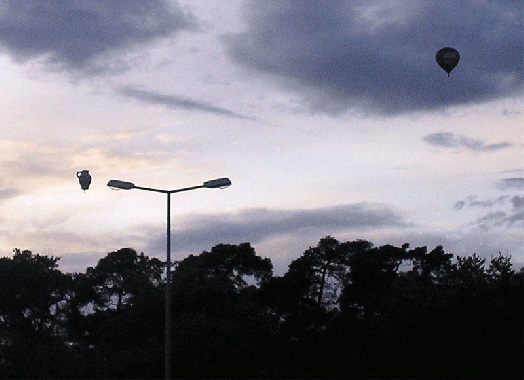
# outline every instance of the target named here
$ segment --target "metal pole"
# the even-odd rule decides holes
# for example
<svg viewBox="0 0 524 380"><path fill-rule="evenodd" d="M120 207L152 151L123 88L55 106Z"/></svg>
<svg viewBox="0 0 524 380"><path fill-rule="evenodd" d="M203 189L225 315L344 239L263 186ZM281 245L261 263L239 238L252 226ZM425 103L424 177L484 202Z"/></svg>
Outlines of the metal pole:
<svg viewBox="0 0 524 380"><path fill-rule="evenodd" d="M170 380L171 378L171 318L171 272L171 238L170 223L171 225L170 216L170 194L168 191L167 196L167 227L166 260L166 298L165 321L165 379Z"/></svg>
<svg viewBox="0 0 524 380"><path fill-rule="evenodd" d="M118 180L110 180L107 185L112 188L129 190L130 189L136 189L163 193L167 194L167 227L166 260L166 286L165 317L165 380L171 380L171 374L172 328L172 323L171 270L171 226L170 203L170 197L171 193L176 193L205 187L214 188L220 187L221 188L231 185L231 181L227 178L219 178L219 179L208 181L201 185L172 190L164 190L146 187L136 186L132 183Z"/></svg>

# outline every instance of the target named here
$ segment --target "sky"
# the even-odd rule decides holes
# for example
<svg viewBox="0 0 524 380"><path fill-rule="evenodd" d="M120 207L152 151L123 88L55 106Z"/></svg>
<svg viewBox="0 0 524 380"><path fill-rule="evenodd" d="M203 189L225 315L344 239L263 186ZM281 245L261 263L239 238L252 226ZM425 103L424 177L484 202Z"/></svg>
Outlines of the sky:
<svg viewBox="0 0 524 380"><path fill-rule="evenodd" d="M277 275L284 274L289 263L328 234L342 242L363 239L378 245L443 246L446 252L461 256L476 254L488 260L500 253L511 255L516 266L524 266L524 53L523 6L521 0L317 0L148 0L20 0L0 2L0 256L10 256L14 247L61 258L58 267L65 272L83 272L108 253L129 246L149 256L165 259L166 223L166 195L138 190L112 190L105 185L111 178L132 182L139 186L170 190L198 185L213 178L229 177L233 185L225 189L200 189L171 195L172 256L175 261L221 244L251 243L258 255L271 258ZM460 51L460 61L449 77L435 62L436 51L449 46ZM89 169L93 184L83 193L75 173Z"/></svg>

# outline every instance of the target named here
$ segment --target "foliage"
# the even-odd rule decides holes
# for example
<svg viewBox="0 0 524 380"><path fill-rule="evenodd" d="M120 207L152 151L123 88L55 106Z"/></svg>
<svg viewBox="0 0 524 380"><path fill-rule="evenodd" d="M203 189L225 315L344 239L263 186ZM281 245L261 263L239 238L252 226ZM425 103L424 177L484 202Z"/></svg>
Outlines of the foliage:
<svg viewBox="0 0 524 380"><path fill-rule="evenodd" d="M365 240L341 242L328 235L292 262L284 276L273 276L271 261L257 255L249 243L234 245L219 244L210 250L177 262L173 275L173 375L186 378L321 378L332 377L361 378L522 378L522 309L524 269L513 270L510 256L500 254L488 261L476 255L455 258L439 246L428 252L427 247L396 247L388 245L377 247ZM0 378L163 378L165 284L161 275L165 263L126 247L101 258L97 265L84 273L64 274L57 269L59 259L16 249L12 258L0 258Z"/></svg>
<svg viewBox="0 0 524 380"><path fill-rule="evenodd" d="M268 280L272 274L272 265L269 259L264 259L256 255L249 242L238 245L217 245L209 252L205 251L196 257L192 255L177 263L173 276L174 312L174 319L175 362L173 367L177 369L177 377L215 378L230 377L255 377L254 369L262 363L259 358L263 353L261 349L273 332L273 318L265 312L256 299L257 285Z"/></svg>
<svg viewBox="0 0 524 380"><path fill-rule="evenodd" d="M71 284L70 277L61 273L57 268L58 258L36 255L27 250L14 249L13 258L0 258L0 348L2 352L2 367L6 373L16 375L20 369L31 363L33 358L28 355L34 348L35 352L41 354L51 346L56 346L53 336L60 332L62 324L62 303ZM48 371L52 363L42 360L42 371Z"/></svg>
<svg viewBox="0 0 524 380"><path fill-rule="evenodd" d="M164 264L159 260L155 258L150 258L142 253L139 256L136 251L130 248L124 248L114 252L110 252L106 257L100 259L96 267L87 269L87 275L94 280L94 284L102 302L99 301L101 307L106 307L113 303L113 297L117 298L116 309L120 310L124 304L132 303L132 297L136 297L139 293L145 291L148 287L160 284L161 275Z"/></svg>

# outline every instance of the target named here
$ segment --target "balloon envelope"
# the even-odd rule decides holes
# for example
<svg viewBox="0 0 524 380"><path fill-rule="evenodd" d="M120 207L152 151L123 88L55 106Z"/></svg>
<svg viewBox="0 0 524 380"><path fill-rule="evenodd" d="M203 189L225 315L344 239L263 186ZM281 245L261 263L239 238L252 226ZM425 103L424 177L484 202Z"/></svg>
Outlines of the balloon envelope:
<svg viewBox="0 0 524 380"><path fill-rule="evenodd" d="M436 60L439 66L449 74L456 66L460 60L460 56L459 52L455 49L450 47L446 47L439 50L436 55Z"/></svg>
<svg viewBox="0 0 524 380"><path fill-rule="evenodd" d="M89 185L91 184L91 175L90 175L88 170L83 170L78 172L77 171L76 175L79 180L80 186L81 184L81 189L85 191L85 190L89 189Z"/></svg>

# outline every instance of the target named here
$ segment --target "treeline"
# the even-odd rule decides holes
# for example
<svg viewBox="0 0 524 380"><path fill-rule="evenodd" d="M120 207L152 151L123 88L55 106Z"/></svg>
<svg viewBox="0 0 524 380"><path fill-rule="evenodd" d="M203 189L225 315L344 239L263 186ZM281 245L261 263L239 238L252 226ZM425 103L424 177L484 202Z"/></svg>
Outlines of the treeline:
<svg viewBox="0 0 524 380"><path fill-rule="evenodd" d="M291 263L284 276L274 276L271 260L257 255L248 242L238 245L219 245L175 263L172 274L173 319L172 374L174 378L523 378L523 269L514 270L509 256L500 254L487 262L476 255L454 258L439 246L429 252L426 247L411 248L406 244L401 247L388 245L376 247L364 239L342 243L328 235ZM0 378L160 378L164 377L165 263L128 248L110 253L83 273L62 273L58 268L59 259L16 249L12 257L0 259Z"/></svg>

